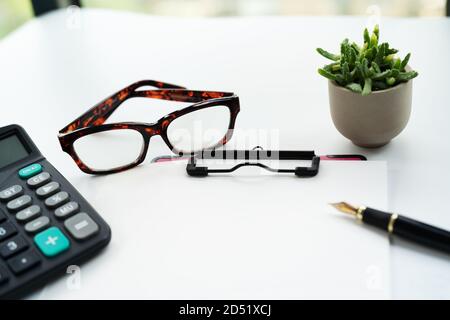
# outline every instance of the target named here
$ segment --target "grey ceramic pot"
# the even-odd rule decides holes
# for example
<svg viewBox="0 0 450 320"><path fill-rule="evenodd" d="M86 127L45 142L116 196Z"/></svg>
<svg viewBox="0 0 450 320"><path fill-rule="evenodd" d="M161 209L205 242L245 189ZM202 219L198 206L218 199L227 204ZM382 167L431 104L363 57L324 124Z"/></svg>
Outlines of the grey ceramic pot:
<svg viewBox="0 0 450 320"><path fill-rule="evenodd" d="M363 147L373 148L382 146L388 143L402 131L406 126L410 117L412 100L412 79L410 81L397 85L389 89L373 92L367 96L363 96L338 85L333 81L329 81L329 100L332 119L337 130L356 145Z"/></svg>

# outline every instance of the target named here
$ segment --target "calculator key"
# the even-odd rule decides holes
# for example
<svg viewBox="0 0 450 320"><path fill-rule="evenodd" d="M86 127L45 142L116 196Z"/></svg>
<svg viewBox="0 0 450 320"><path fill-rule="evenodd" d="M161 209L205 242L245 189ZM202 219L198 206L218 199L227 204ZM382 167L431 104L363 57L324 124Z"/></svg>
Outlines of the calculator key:
<svg viewBox="0 0 450 320"><path fill-rule="evenodd" d="M65 226L69 232L75 239L79 240L83 240L88 238L92 236L98 232L99 228L97 224L85 213L80 213L66 220L64 223Z"/></svg>
<svg viewBox="0 0 450 320"><path fill-rule="evenodd" d="M59 228L55 227L52 227L38 234L34 237L34 241L43 254L48 257L52 257L57 255L70 248L70 243L67 237L63 234Z"/></svg>
<svg viewBox="0 0 450 320"><path fill-rule="evenodd" d="M16 199L12 200L9 203L8 201L7 208L11 211L18 211L23 209L30 205L32 202L32 198L28 195L23 195Z"/></svg>
<svg viewBox="0 0 450 320"><path fill-rule="evenodd" d="M57 182L51 182L41 187L36 190L36 194L41 198L45 198L59 191L60 189L60 184Z"/></svg>
<svg viewBox="0 0 450 320"><path fill-rule="evenodd" d="M9 260L8 259L8 264L11 270L16 274L20 274L32 268L37 265L40 261L39 257L35 251L29 250Z"/></svg>
<svg viewBox="0 0 450 320"><path fill-rule="evenodd" d="M31 188L37 188L49 182L51 177L49 173L47 172L43 172L27 180L27 185Z"/></svg>
<svg viewBox="0 0 450 320"><path fill-rule="evenodd" d="M23 188L19 185L15 185L4 190L0 191L0 200L3 201L9 201L18 196L23 194Z"/></svg>
<svg viewBox="0 0 450 320"><path fill-rule="evenodd" d="M25 179L27 179L40 173L41 171L42 173L42 167L41 165L36 163L37 164L33 164L21 169L18 174L19 174L20 178Z"/></svg>
<svg viewBox="0 0 450 320"><path fill-rule="evenodd" d="M59 218L65 218L70 216L78 212L79 208L79 204L73 201L72 201L68 203L67 203L55 210L55 216Z"/></svg>
<svg viewBox="0 0 450 320"><path fill-rule="evenodd" d="M28 245L24 238L20 236L15 236L17 237L12 238L2 245L0 247L0 255L5 259L10 257L20 252L25 250L28 246Z"/></svg>
<svg viewBox="0 0 450 320"><path fill-rule="evenodd" d="M14 225L9 222L4 222L6 223L0 224L0 242L16 234L17 232L17 231Z"/></svg>
<svg viewBox="0 0 450 320"><path fill-rule="evenodd" d="M0 268L0 285L4 284L8 281L9 277L6 271L6 269L4 269L1 265Z"/></svg>
<svg viewBox="0 0 450 320"><path fill-rule="evenodd" d="M49 225L50 224L50 220L49 218L45 216L42 216L30 222L25 225L25 230L29 233L35 233L43 229Z"/></svg>
<svg viewBox="0 0 450 320"><path fill-rule="evenodd" d="M0 222L2 222L7 219L6 215L0 207Z"/></svg>
<svg viewBox="0 0 450 320"><path fill-rule="evenodd" d="M16 214L16 219L21 222L25 222L30 220L39 216L41 212L41 208L38 205L34 205L20 211Z"/></svg>
<svg viewBox="0 0 450 320"><path fill-rule="evenodd" d="M65 203L69 200L69 196L67 192L62 191L46 199L45 202L46 206L50 208L54 208L60 206Z"/></svg>

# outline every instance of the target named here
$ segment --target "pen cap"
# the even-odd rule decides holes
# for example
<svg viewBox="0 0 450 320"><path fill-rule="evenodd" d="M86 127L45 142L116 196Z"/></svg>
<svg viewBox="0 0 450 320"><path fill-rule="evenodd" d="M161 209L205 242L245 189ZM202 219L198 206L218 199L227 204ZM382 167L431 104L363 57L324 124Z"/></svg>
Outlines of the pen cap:
<svg viewBox="0 0 450 320"><path fill-rule="evenodd" d="M412 241L414 241L433 248L441 250L445 252L450 253L450 232L412 219L403 216L399 216L393 228L393 233L397 235L401 236Z"/></svg>

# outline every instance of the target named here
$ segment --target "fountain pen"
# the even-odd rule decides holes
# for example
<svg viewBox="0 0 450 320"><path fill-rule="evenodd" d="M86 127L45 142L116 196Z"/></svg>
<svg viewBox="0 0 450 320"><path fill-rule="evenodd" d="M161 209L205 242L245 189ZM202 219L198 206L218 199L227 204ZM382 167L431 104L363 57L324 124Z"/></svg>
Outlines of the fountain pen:
<svg viewBox="0 0 450 320"><path fill-rule="evenodd" d="M390 234L393 234L406 239L431 248L450 253L450 232L406 217L393 213L389 213L362 206L358 208L352 206L345 202L338 203L332 203L331 205L341 212L350 214L354 216L359 220L365 223L386 231Z"/></svg>

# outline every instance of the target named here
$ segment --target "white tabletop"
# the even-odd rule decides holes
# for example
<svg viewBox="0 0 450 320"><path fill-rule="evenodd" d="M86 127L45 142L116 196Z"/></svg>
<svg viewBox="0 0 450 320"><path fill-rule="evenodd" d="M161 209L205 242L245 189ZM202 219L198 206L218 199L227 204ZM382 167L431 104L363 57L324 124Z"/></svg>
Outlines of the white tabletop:
<svg viewBox="0 0 450 320"><path fill-rule="evenodd" d="M29 22L0 42L1 126L13 123L21 124L29 133L46 157L64 174L75 179L74 184L85 178L67 155L61 152L56 136L57 131L92 105L117 90L137 80L152 79L184 85L192 89L227 90L239 93L242 104L237 126L247 130L260 130L278 135L280 148L313 149L318 153L363 153L370 159L388 161L389 209L450 230L450 204L447 200L450 193L450 169L448 165L450 154L450 113L448 104L450 97L449 82L450 22L449 18L429 19L384 18L381 22L381 37L400 50L401 55L412 52L411 65L421 73L414 81L413 111L408 127L387 146L372 151L356 147L340 135L333 126L328 109L327 83L315 70L325 62L314 50L318 46L337 51L339 42L345 37L359 41L366 19L359 17L277 17L198 19L167 18L99 10L83 10L75 22L63 10ZM448 256L395 239L391 249L393 298L450 298L450 260Z"/></svg>

